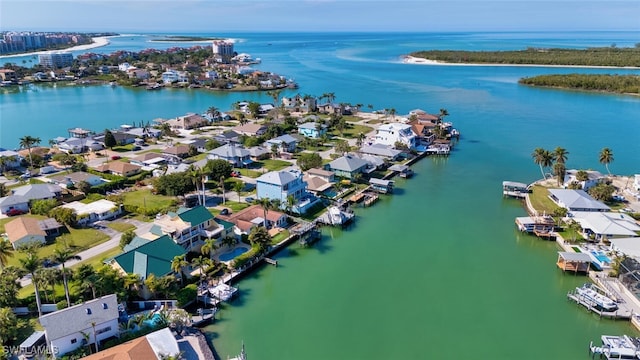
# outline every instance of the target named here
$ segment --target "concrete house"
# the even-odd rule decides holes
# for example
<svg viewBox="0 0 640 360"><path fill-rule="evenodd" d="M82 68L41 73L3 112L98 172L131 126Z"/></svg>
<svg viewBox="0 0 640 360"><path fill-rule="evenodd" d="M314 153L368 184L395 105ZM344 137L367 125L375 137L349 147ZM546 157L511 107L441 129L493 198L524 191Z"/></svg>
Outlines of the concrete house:
<svg viewBox="0 0 640 360"><path fill-rule="evenodd" d="M115 294L111 294L41 316L39 320L44 329L47 343L52 353L58 357L74 350L87 344L83 333L89 335L88 345L119 335L118 319L119 315L117 298Z"/></svg>
<svg viewBox="0 0 640 360"><path fill-rule="evenodd" d="M566 171L563 183L563 188L568 188L571 184L575 182L581 185L583 190L587 191L589 189L604 180L604 176L598 171L586 170L585 171L587 175L587 180L581 181L577 181L577 175L580 170L572 169Z"/></svg>
<svg viewBox="0 0 640 360"><path fill-rule="evenodd" d="M581 212L577 211L572 213L574 220L580 224L583 233L586 237L590 237L598 241L619 238L637 237L640 236L640 226L631 216L624 214L615 212Z"/></svg>
<svg viewBox="0 0 640 360"><path fill-rule="evenodd" d="M353 179L357 174L361 174L366 173L370 166L369 162L358 157L350 155L346 155L332 161L327 165L329 170L334 172L336 176L343 177L349 179Z"/></svg>
<svg viewBox="0 0 640 360"><path fill-rule="evenodd" d="M19 167L22 161L23 157L16 151L0 149L0 158L3 163L4 169L0 169L0 171L8 169L11 169Z"/></svg>
<svg viewBox="0 0 640 360"><path fill-rule="evenodd" d="M150 230L150 233L157 236L169 235L174 242L189 251L198 250L203 244L205 239L211 238L216 239L222 239L225 235L225 229L215 221L211 213L204 206L197 206L189 209L181 208L176 212L170 212L164 215L157 216Z"/></svg>
<svg viewBox="0 0 640 360"><path fill-rule="evenodd" d="M285 134L272 139L270 139L265 142L265 146L270 149L275 145L280 152L287 152L291 153L296 151L298 141L299 140L289 134Z"/></svg>
<svg viewBox="0 0 640 360"><path fill-rule="evenodd" d="M410 125L399 123L390 123L381 125L377 128L374 143L391 146L395 146L396 143L399 142L405 145L410 149L417 147L417 139Z"/></svg>
<svg viewBox="0 0 640 360"><path fill-rule="evenodd" d="M167 234L154 240L143 241L139 241L139 246L131 248L107 261L109 265L123 274L136 274L145 280L151 274L157 277L161 277L173 273L171 266L172 259L176 256L184 255L186 251L184 248L176 244Z"/></svg>
<svg viewBox="0 0 640 360"><path fill-rule="evenodd" d="M132 163L128 163L123 161L111 161L100 165L95 168L96 170L104 173L108 173L119 176L126 177L132 176L137 174L141 171L142 167L138 165Z"/></svg>
<svg viewBox="0 0 640 360"><path fill-rule="evenodd" d="M52 218L41 220L35 218L23 216L9 222L5 226L5 230L8 239L16 250L23 246L28 245L32 243L45 244L47 240L59 235L62 225Z"/></svg>
<svg viewBox="0 0 640 360"><path fill-rule="evenodd" d="M298 133L306 137L311 138L318 139L323 135L327 133L327 125L314 122L306 122L299 125L298 128Z"/></svg>
<svg viewBox="0 0 640 360"><path fill-rule="evenodd" d="M257 227L264 226L265 222L265 210L259 205L253 205L249 207L231 215L227 216L220 216L221 219L234 225L234 233L238 236L249 234L253 227ZM266 224L268 229L276 227L286 227L288 223L287 221L288 217L286 214L275 210L270 210L266 212Z"/></svg>
<svg viewBox="0 0 640 360"><path fill-rule="evenodd" d="M570 212L579 211L586 211L603 212L610 211L610 208L603 203L596 200L583 190L559 189L549 189L549 198L559 206L565 208Z"/></svg>
<svg viewBox="0 0 640 360"><path fill-rule="evenodd" d="M108 220L112 220L118 217L122 214L123 210L122 206L120 206L113 202L105 199L101 199L87 204L77 201L62 205L61 207L73 210L77 217L79 225L87 225L97 221Z"/></svg>
<svg viewBox="0 0 640 360"><path fill-rule="evenodd" d="M198 114L190 113L183 116L177 117L176 119L172 119L166 122L173 128L176 129L183 129L188 130L198 128L209 124L209 120Z"/></svg>
<svg viewBox="0 0 640 360"><path fill-rule="evenodd" d="M235 132L242 135L251 136L260 136L266 134L267 128L265 125L253 123L248 123L243 125L237 126L232 129Z"/></svg>
<svg viewBox="0 0 640 360"><path fill-rule="evenodd" d="M294 170L289 171L272 171L262 175L256 179L257 199L267 198L273 200L275 199L280 200L283 204L286 203L289 196L293 196L297 201L307 195L306 190L306 184L303 180L303 175L300 171Z"/></svg>
<svg viewBox="0 0 640 360"><path fill-rule="evenodd" d="M54 183L66 188L75 186L81 182L85 182L92 186L96 186L106 182L104 179L96 175L85 172L73 172L73 173L54 176L50 178Z"/></svg>
<svg viewBox="0 0 640 360"><path fill-rule="evenodd" d="M62 189L59 185L51 184L31 184L12 189L12 195L0 198L0 213L5 214L11 210L16 209L25 212L29 212L29 202L33 200L56 199L60 198L62 193Z"/></svg>
<svg viewBox="0 0 640 360"><path fill-rule="evenodd" d="M212 160L219 159L225 160L229 162L236 167L242 167L250 164L252 161L250 158L250 152L246 149L240 146L232 144L227 144L211 150L207 152L207 158Z"/></svg>

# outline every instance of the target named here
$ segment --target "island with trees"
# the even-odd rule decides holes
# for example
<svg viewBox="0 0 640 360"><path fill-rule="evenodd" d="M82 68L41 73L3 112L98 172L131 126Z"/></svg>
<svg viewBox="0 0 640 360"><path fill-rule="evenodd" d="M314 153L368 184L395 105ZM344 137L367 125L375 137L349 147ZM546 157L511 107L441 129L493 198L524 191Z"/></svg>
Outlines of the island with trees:
<svg viewBox="0 0 640 360"><path fill-rule="evenodd" d="M533 86L592 91L596 91L625 94L640 95L640 76L636 75L588 74L557 74L553 75L543 75L532 77L526 77L519 80L520 84Z"/></svg>

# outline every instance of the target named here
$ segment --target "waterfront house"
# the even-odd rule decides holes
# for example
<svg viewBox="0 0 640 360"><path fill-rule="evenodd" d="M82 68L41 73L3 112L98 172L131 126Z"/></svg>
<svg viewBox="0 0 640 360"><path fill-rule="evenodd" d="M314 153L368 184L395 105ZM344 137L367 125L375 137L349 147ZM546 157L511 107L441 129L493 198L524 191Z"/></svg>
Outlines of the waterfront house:
<svg viewBox="0 0 640 360"><path fill-rule="evenodd" d="M52 354L58 357L81 347L100 342L119 335L118 319L119 315L117 298L115 294L111 294L44 315L39 318L40 323L44 329L47 342ZM89 338L85 340L85 334Z"/></svg>
<svg viewBox="0 0 640 360"><path fill-rule="evenodd" d="M234 127L232 130L239 134L249 136L260 136L265 134L267 130L267 126L261 124L253 123L249 123Z"/></svg>
<svg viewBox="0 0 640 360"><path fill-rule="evenodd" d="M198 128L205 126L209 124L209 120L198 114L192 113L187 114L167 121L170 127L174 129L181 129L188 130Z"/></svg>
<svg viewBox="0 0 640 360"><path fill-rule="evenodd" d="M84 360L134 360L139 359L158 360L170 358L176 359L181 358L180 354L182 354L179 345L170 328L167 327L134 339L113 347L98 352L82 358Z"/></svg>
<svg viewBox="0 0 640 360"><path fill-rule="evenodd" d="M137 174L141 171L142 167L138 165L121 161L110 161L112 162L107 162L95 167L95 170L104 173L108 173L119 176L126 177L132 176Z"/></svg>
<svg viewBox="0 0 640 360"><path fill-rule="evenodd" d="M302 96L299 94L297 94L293 97L283 97L281 101L284 108L291 111L298 112L312 112L317 110L317 98L308 95Z"/></svg>
<svg viewBox="0 0 640 360"><path fill-rule="evenodd" d="M121 146L124 145L133 144L137 138L137 136L129 133L122 130L117 129L115 130L110 130L115 140L116 144ZM105 139L105 133L97 135L92 139L101 143L103 147L107 148L104 143Z"/></svg>
<svg viewBox="0 0 640 360"><path fill-rule="evenodd" d="M23 158L18 152L10 150L0 149L0 163L3 165L0 165L0 172L3 172L4 170L18 168L21 164Z"/></svg>
<svg viewBox="0 0 640 360"><path fill-rule="evenodd" d="M405 145L410 149L417 147L417 140L416 136L413 132L410 125L398 123L381 124L376 130L376 134L374 138L374 143L383 145L394 146L399 142Z"/></svg>
<svg viewBox="0 0 640 360"><path fill-rule="evenodd" d="M71 137L57 144L56 147L61 151L71 154L76 154L84 152L89 150L94 151L99 151L105 148L104 147L103 143L90 138Z"/></svg>
<svg viewBox="0 0 640 360"><path fill-rule="evenodd" d="M234 225L234 232L238 238L242 235L248 235L253 227L260 226L264 226L265 222L265 210L259 205L253 205L236 213L227 216L219 215L220 218ZM283 228L288 225L288 216L281 212L274 210L268 210L266 213L266 222L267 230L276 227Z"/></svg>
<svg viewBox="0 0 640 360"><path fill-rule="evenodd" d="M323 135L327 133L327 125L321 123L311 122L305 122L305 123L298 125L298 133L306 137L311 138L318 139Z"/></svg>
<svg viewBox="0 0 640 360"><path fill-rule="evenodd" d="M225 160L231 163L235 167L242 167L250 164L252 161L250 158L250 152L246 149L240 146L232 144L227 144L214 149L207 152L207 158L212 160L219 159Z"/></svg>
<svg viewBox="0 0 640 360"><path fill-rule="evenodd" d="M68 174L64 174L51 177L50 180L54 183L66 188L77 186L78 183L83 182L88 183L91 187L99 185L106 182L104 179L96 175L85 172L75 172Z"/></svg>
<svg viewBox="0 0 640 360"><path fill-rule="evenodd" d="M328 181L321 177L305 175L303 179L307 184L307 191L317 196L330 189L333 185L333 183Z"/></svg>
<svg viewBox="0 0 640 360"><path fill-rule="evenodd" d="M182 247L176 244L167 234L156 239L145 242L143 241L138 242L139 247L131 247L126 251L106 261L106 263L124 275L129 274L137 274L142 280L146 279L152 274L156 277L161 277L173 273L171 266L174 257L186 254L186 250Z"/></svg>
<svg viewBox="0 0 640 360"><path fill-rule="evenodd" d="M291 170L287 171L272 171L264 174L256 179L257 199L267 198L273 200L279 200L284 204L286 203L289 196L293 196L294 199L298 200L302 198L306 195L306 184L303 180L303 176L301 172L297 170Z"/></svg>
<svg viewBox="0 0 640 360"><path fill-rule="evenodd" d="M549 189L549 198L559 206L565 208L570 212L579 211L590 211L601 212L610 211L610 208L601 202L596 200L583 190L559 189Z"/></svg>
<svg viewBox="0 0 640 360"><path fill-rule="evenodd" d="M296 151L298 140L294 137L288 134L285 134L272 139L270 139L265 142L265 146L270 149L275 145L280 152L287 152L292 153Z"/></svg>
<svg viewBox="0 0 640 360"><path fill-rule="evenodd" d="M577 176L578 172L582 170L571 169L566 171L562 187L565 188L569 188L573 182L581 185L582 190L586 191L604 180L604 176L600 172L596 171L588 170L584 170L587 176L586 180L578 181Z"/></svg>
<svg viewBox="0 0 640 360"><path fill-rule="evenodd" d="M161 77L164 84L168 84L184 82L188 82L188 74L185 72L170 69L162 73Z"/></svg>
<svg viewBox="0 0 640 360"><path fill-rule="evenodd" d="M112 220L123 214L123 206L106 199L101 199L96 201L88 203L84 203L79 201L76 201L62 205L60 207L71 209L76 215L78 224L85 226L97 221L108 220Z"/></svg>
<svg viewBox="0 0 640 360"><path fill-rule="evenodd" d="M320 178L327 182L334 182L336 181L335 174L334 172L319 168L314 168L307 170L306 174L310 177L315 177Z"/></svg>
<svg viewBox="0 0 640 360"><path fill-rule="evenodd" d="M588 239L598 241L606 240L615 238L640 237L640 226L637 221L625 213L609 212L572 211L572 219L580 224L583 235Z"/></svg>
<svg viewBox="0 0 640 360"><path fill-rule="evenodd" d="M357 108L352 108L350 105L334 103L326 103L317 105L317 110L322 113L328 114L345 115L352 115L352 113L357 112Z"/></svg>
<svg viewBox="0 0 640 360"><path fill-rule="evenodd" d="M588 273L591 263L591 259L590 255L585 253L569 252L558 252L557 266L564 271L571 271L575 273L581 272L582 273Z"/></svg>
<svg viewBox="0 0 640 360"><path fill-rule="evenodd" d="M198 206L189 209L181 208L174 212L170 212L164 215L156 216L154 223L149 232L157 236L169 235L173 240L177 244L189 251L196 251L202 246L203 240L208 238L221 239L226 235L224 227L219 225L214 219L211 213L203 206Z"/></svg>
<svg viewBox="0 0 640 360"><path fill-rule="evenodd" d="M54 219L53 218L41 219L23 216L15 219L5 224L5 230L7 237L15 250L30 244L45 244L47 240L49 240L60 234L60 230L63 226Z"/></svg>
<svg viewBox="0 0 640 360"><path fill-rule="evenodd" d="M397 161L403 151L395 149L392 146L380 144L373 144L371 145L366 145L362 146L359 152L363 154L376 156L384 158L393 161Z"/></svg>
<svg viewBox="0 0 640 360"><path fill-rule="evenodd" d="M334 172L336 176L343 177L349 179L355 178L357 174L362 174L367 172L371 165L367 161L355 156L347 154L330 162L327 166L329 170Z"/></svg>
<svg viewBox="0 0 640 360"><path fill-rule="evenodd" d="M15 71L10 69L0 69L0 81L4 82L13 83L17 83L18 81L17 75Z"/></svg>

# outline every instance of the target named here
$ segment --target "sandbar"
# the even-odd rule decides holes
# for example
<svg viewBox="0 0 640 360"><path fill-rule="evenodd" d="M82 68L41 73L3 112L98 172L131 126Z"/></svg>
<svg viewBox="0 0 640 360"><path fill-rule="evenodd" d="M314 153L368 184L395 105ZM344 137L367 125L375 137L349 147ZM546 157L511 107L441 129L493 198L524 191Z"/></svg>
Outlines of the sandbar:
<svg viewBox="0 0 640 360"><path fill-rule="evenodd" d="M408 55L402 57L402 62L408 64L428 65L449 66L488 66L495 67L493 66L512 67L538 67L561 68L588 68L611 69L611 68L618 69L640 69L640 67L634 67L630 66L626 67L612 66L602 66L570 65L560 65L526 64L506 64L484 63L451 63L416 57Z"/></svg>

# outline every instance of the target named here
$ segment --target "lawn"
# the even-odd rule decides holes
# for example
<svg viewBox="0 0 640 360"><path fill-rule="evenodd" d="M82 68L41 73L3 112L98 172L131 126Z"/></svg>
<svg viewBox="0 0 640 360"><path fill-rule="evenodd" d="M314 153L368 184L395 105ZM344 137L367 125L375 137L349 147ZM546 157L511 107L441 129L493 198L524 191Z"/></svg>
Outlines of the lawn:
<svg viewBox="0 0 640 360"><path fill-rule="evenodd" d="M559 207L548 197L549 193L547 188L539 185L534 185L532 188L532 193L529 194L529 199L532 206L540 213L553 214L554 210Z"/></svg>
<svg viewBox="0 0 640 360"><path fill-rule="evenodd" d="M283 160L269 159L265 159L267 160L262 160L258 163L261 163L263 167L269 171L278 171L284 168L292 165L291 163Z"/></svg>
<svg viewBox="0 0 640 360"><path fill-rule="evenodd" d="M126 144L128 145L123 145L115 146L110 150L117 152L126 152L134 150L132 149L137 145L131 144Z"/></svg>
<svg viewBox="0 0 640 360"><path fill-rule="evenodd" d="M252 178L256 178L262 175L263 173L262 171L250 169L242 168L240 168L235 170L239 171L242 176L246 176Z"/></svg>
<svg viewBox="0 0 640 360"><path fill-rule="evenodd" d="M354 124L348 123L346 129L344 129L342 135L340 133L336 128L330 134L334 136L338 136L346 138L354 138L361 133L366 134L372 131L373 128L366 126L358 124Z"/></svg>
<svg viewBox="0 0 640 360"><path fill-rule="evenodd" d="M38 256L42 259L50 257L56 248L68 246L72 249L73 253L77 253L81 251L109 240L109 237L105 234L97 230L91 229L75 229L71 228L69 232L57 237L55 241L38 249ZM19 259L25 258L25 254L19 251L14 253L14 255L9 258L8 265L12 265L20 267Z"/></svg>
<svg viewBox="0 0 640 360"><path fill-rule="evenodd" d="M290 234L288 230L285 229L276 235L271 239L271 244L274 245L275 245L287 238Z"/></svg>
<svg viewBox="0 0 640 360"><path fill-rule="evenodd" d="M135 226L131 224L122 222L108 222L107 226L112 229L119 232L126 232L126 231L135 229Z"/></svg>
<svg viewBox="0 0 640 360"><path fill-rule="evenodd" d="M123 198L123 202L125 206L130 205L138 207L144 209L164 209L173 205L178 201L175 197L160 195L152 194L150 189L143 189L139 190L122 193Z"/></svg>
<svg viewBox="0 0 640 360"><path fill-rule="evenodd" d="M220 206L227 207L233 211L231 212L237 212L242 210L252 205L244 202L240 202L230 201L226 200L225 204L220 204Z"/></svg>

